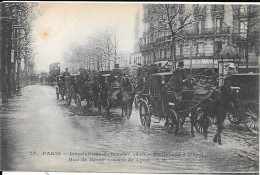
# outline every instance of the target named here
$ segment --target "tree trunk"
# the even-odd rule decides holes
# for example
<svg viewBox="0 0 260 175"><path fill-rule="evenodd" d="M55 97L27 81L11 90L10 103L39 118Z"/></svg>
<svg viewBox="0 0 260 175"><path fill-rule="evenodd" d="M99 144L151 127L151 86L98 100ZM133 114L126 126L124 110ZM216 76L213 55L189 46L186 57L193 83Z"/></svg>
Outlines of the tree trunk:
<svg viewBox="0 0 260 175"><path fill-rule="evenodd" d="M249 60L249 41L250 43L249 39L249 35L250 33L249 28L247 28L246 39L245 53L246 65L246 71L249 72L249 66L248 68ZM250 22L252 21L248 20L248 24L250 27Z"/></svg>
<svg viewBox="0 0 260 175"><path fill-rule="evenodd" d="M8 103L8 93L7 78L7 65L6 44L7 39L6 30L7 21L1 19L1 25L2 29L1 31L2 33L0 34L2 38L1 47L1 66L2 80L3 82L1 83L2 87L1 86L2 92L2 103ZM7 15L4 4L3 2L1 5L0 3L1 11L1 16L7 16Z"/></svg>
<svg viewBox="0 0 260 175"><path fill-rule="evenodd" d="M246 42L245 53L246 67L246 71L249 72L249 66L248 68L249 60L249 48L248 44L249 46L248 42Z"/></svg>
<svg viewBox="0 0 260 175"><path fill-rule="evenodd" d="M12 35L12 29L10 24L9 28L10 27L7 35L8 39L7 43L8 43L6 52L7 58L6 57L7 61L7 66L8 72L7 77L8 93L8 97L11 98L13 97L13 92L14 86L12 80L12 69L11 56L12 40L11 41Z"/></svg>
<svg viewBox="0 0 260 175"><path fill-rule="evenodd" d="M177 62L176 53L176 45L174 37L172 40L173 48L174 56L173 61L174 59L174 69L176 69L176 60Z"/></svg>

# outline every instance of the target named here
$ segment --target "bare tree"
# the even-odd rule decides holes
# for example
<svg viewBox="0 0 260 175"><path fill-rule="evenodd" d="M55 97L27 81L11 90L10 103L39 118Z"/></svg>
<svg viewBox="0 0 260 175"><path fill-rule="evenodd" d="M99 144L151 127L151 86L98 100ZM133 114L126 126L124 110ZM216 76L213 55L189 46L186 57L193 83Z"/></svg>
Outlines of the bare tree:
<svg viewBox="0 0 260 175"><path fill-rule="evenodd" d="M149 5L144 5L145 14L147 14L144 18L145 22L148 22L152 24L150 27L152 31L163 32L164 32L168 33L171 37L171 55L173 55L175 64L176 64L176 40L181 38L182 40L183 36L182 32L184 28L192 23L192 21L190 18L191 14L184 11L184 5L180 4L179 5L173 4L147 4Z"/></svg>
<svg viewBox="0 0 260 175"><path fill-rule="evenodd" d="M234 19L236 22L234 27L234 31L240 35L238 39L234 40L235 44L237 44L241 49L242 47L245 51L246 68L248 72L249 71L248 67L249 53L250 48L256 47L255 48L256 52L259 52L259 44L257 44L257 39L259 42L259 34L257 35L256 31L258 26L258 31L259 29L259 7L256 5L233 5L232 7L234 15Z"/></svg>
<svg viewBox="0 0 260 175"><path fill-rule="evenodd" d="M70 50L71 54L68 54L68 53L64 56L65 62L75 62L73 66L78 65L76 66L80 67L79 65L86 67L90 70L90 64L92 64L95 68L96 69L110 69L110 63L111 61L115 63L116 63L117 59L119 59L118 46L118 40L114 32L110 31L102 31L104 32L99 32L94 35L93 35L87 39L85 44L81 45L80 45L75 46L74 44Z"/></svg>

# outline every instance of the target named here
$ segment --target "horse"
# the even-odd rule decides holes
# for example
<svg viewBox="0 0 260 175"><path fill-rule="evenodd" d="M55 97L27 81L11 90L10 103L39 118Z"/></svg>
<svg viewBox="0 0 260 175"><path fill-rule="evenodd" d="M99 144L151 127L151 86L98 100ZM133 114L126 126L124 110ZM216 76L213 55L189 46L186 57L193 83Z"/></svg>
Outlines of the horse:
<svg viewBox="0 0 260 175"><path fill-rule="evenodd" d="M216 118L217 132L215 133L213 141L218 143L220 145L222 144L221 139L221 133L223 128L223 124L226 117L226 113L227 113L229 109L229 105L232 103L236 109L237 107L238 109L238 104L239 104L236 92L233 90L231 88L228 84L224 85L223 85L218 88L212 88L208 89L208 92L204 94L204 98L200 101L194 99L199 95L195 93L191 107L192 106L196 105L197 107L198 108L194 108L191 112L191 133L193 138L194 136L194 131L193 129L195 125L196 115L198 111L202 113L202 123L204 138L207 139L208 130L209 124L209 116L210 116L214 115Z"/></svg>

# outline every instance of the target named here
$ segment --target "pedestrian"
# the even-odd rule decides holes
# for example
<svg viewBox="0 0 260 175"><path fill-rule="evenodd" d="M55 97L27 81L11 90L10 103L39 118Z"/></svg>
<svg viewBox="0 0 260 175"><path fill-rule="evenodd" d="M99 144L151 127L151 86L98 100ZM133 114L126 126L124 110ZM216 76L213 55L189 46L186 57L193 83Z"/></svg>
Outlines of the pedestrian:
<svg viewBox="0 0 260 175"><path fill-rule="evenodd" d="M70 76L70 71L69 73L68 68L65 68L65 73L64 71L63 76Z"/></svg>

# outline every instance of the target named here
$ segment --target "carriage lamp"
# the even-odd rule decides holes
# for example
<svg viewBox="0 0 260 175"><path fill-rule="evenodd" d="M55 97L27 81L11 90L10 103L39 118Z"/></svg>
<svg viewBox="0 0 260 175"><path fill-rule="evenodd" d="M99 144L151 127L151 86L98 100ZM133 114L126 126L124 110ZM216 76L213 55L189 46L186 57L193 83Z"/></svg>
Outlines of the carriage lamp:
<svg viewBox="0 0 260 175"><path fill-rule="evenodd" d="M165 76L162 76L161 84L162 83L164 86L165 82Z"/></svg>

